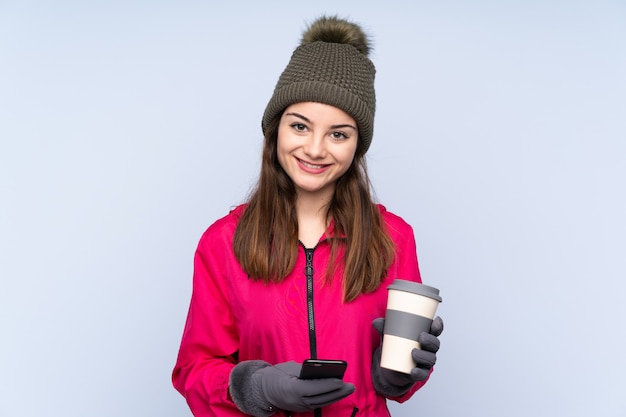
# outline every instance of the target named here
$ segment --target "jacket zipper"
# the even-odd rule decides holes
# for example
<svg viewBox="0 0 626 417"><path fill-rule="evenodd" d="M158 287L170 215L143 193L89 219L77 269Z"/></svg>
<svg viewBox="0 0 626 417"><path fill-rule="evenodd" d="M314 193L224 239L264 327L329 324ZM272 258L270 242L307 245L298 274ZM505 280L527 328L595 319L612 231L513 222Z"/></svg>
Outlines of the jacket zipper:
<svg viewBox="0 0 626 417"><path fill-rule="evenodd" d="M313 304L314 296L314 281L313 276L314 272L313 263L313 257L314 249L305 248L306 260L305 274L306 278L307 294L307 306L308 326L310 350L310 355L312 359L317 359L316 335L315 330L314 303Z"/></svg>
<svg viewBox="0 0 626 417"><path fill-rule="evenodd" d="M314 298L314 279L313 256L315 248L307 248L303 245L306 257L306 262L305 271L307 291L307 305L308 327L309 334L310 354L312 359L317 359L317 351L315 327L314 304L313 302ZM314 410L314 417L322 417L322 410L319 408ZM350 416L355 417L359 409L355 406Z"/></svg>
<svg viewBox="0 0 626 417"><path fill-rule="evenodd" d="M315 248L307 248L300 242L305 252L306 260L305 273L306 281L307 313L310 350L310 357L313 359L317 359L317 350L315 326L314 305L314 278L313 257ZM321 408L313 409L314 417L322 417L322 412ZM354 407L350 417L357 416L358 408ZM286 417L291 417L290 412L284 411Z"/></svg>
<svg viewBox="0 0 626 417"><path fill-rule="evenodd" d="M307 291L307 305L308 327L310 351L310 357L313 359L317 359L316 333L315 332L314 299L314 275L313 260L314 248L310 249L305 247L306 262L305 271ZM314 410L314 416L317 417L323 416L320 408Z"/></svg>

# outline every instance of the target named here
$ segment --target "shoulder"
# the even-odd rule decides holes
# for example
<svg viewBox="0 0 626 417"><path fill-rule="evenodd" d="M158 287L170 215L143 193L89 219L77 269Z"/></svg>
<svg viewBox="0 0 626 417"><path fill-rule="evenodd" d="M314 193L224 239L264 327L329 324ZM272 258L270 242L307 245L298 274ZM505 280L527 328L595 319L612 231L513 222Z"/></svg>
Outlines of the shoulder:
<svg viewBox="0 0 626 417"><path fill-rule="evenodd" d="M210 225L203 234L200 240L200 246L220 242L224 243L232 241L238 222L245 209L246 205L240 205L230 210L230 212Z"/></svg>
<svg viewBox="0 0 626 417"><path fill-rule="evenodd" d="M401 217L396 214L389 211L386 207L381 204L377 204L378 209L383 220L386 226L392 229L400 231L400 232L414 229L409 224Z"/></svg>
<svg viewBox="0 0 626 417"><path fill-rule="evenodd" d="M386 207L381 204L376 204L381 214L382 219L386 227L388 232L392 235L393 238L397 237L405 236L408 234L413 235L413 229L410 224L405 221L402 217L387 210Z"/></svg>

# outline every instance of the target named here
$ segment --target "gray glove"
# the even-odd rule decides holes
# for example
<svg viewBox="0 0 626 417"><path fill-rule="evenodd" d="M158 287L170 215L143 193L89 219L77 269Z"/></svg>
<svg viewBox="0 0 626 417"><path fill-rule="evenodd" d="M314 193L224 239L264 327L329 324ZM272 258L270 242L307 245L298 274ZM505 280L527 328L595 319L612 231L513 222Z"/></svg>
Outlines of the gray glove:
<svg viewBox="0 0 626 417"><path fill-rule="evenodd" d="M413 361L416 363L416 367L412 369L411 373L407 374L380 367L382 344L374 353L372 371L372 377L375 389L381 394L391 397L399 396L409 391L413 384L419 381L423 381L427 379L436 361L436 352L439 350L440 344L438 337L442 332L444 327L442 319L436 316L431 325L430 332L423 332L417 337L422 349L413 349L411 353ZM382 337L384 325L384 318L379 318L374 320L372 324Z"/></svg>
<svg viewBox="0 0 626 417"><path fill-rule="evenodd" d="M353 393L355 389L354 385L350 383L344 383L341 379L331 378L304 380L298 378L302 364L293 361L282 363L272 366L266 362L258 360L240 362L233 369L230 376L229 390L233 401L242 412L258 417L268 417L280 409L285 411L302 412L311 410L329 405Z"/></svg>

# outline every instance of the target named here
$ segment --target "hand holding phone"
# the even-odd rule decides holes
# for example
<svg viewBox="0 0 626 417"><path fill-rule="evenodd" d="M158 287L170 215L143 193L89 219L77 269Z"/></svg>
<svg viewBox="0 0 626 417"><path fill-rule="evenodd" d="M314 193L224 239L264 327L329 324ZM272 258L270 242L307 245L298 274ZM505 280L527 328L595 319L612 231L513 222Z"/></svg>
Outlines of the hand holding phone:
<svg viewBox="0 0 626 417"><path fill-rule="evenodd" d="M343 379L347 366L347 362L342 360L307 359L303 362L299 378L302 379L309 379L332 378Z"/></svg>

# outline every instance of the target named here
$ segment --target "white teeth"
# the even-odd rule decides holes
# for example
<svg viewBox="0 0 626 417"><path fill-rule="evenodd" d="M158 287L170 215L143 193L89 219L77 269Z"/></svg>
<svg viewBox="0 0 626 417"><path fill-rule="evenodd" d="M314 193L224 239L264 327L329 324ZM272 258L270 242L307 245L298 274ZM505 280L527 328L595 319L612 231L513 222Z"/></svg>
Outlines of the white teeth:
<svg viewBox="0 0 626 417"><path fill-rule="evenodd" d="M314 165L301 160L302 164L305 166L309 168L315 169L319 169L323 168L323 165Z"/></svg>

